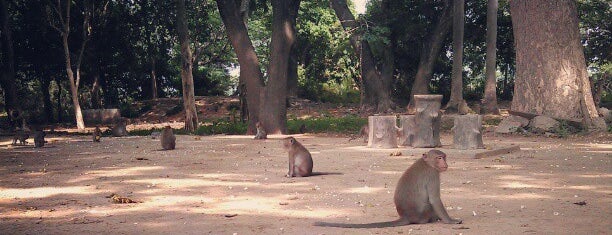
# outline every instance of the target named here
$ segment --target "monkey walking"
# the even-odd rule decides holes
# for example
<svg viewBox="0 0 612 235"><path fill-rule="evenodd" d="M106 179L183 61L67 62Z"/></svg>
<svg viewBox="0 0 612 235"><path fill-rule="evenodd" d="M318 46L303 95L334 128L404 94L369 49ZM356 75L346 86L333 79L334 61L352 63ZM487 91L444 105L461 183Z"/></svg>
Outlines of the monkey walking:
<svg viewBox="0 0 612 235"><path fill-rule="evenodd" d="M300 143L296 139L292 137L288 137L283 140L283 144L284 148L288 151L289 169L288 173L285 177L306 177L312 175L313 161L310 152Z"/></svg>
<svg viewBox="0 0 612 235"><path fill-rule="evenodd" d="M267 134L261 122L256 122L256 131L257 131L255 136L254 139L267 139Z"/></svg>
<svg viewBox="0 0 612 235"><path fill-rule="evenodd" d="M102 135L102 133L99 127L97 126L96 126L92 135L93 141L94 142L100 142Z"/></svg>
<svg viewBox="0 0 612 235"><path fill-rule="evenodd" d="M23 130L17 130L13 138L13 142L12 143L13 145L17 145L18 140L19 141L19 145L25 145L28 143L27 140L29 137L29 133Z"/></svg>
<svg viewBox="0 0 612 235"><path fill-rule="evenodd" d="M366 143L368 142L369 138L369 128L368 124L364 124L360 130L360 136L363 137L363 142Z"/></svg>
<svg viewBox="0 0 612 235"><path fill-rule="evenodd" d="M160 139L162 147L165 150L171 150L175 149L175 146L176 138L171 127L169 126L165 126L160 135Z"/></svg>
<svg viewBox="0 0 612 235"><path fill-rule="evenodd" d="M461 224L462 220L453 219L449 216L440 198L440 173L445 171L449 168L446 162L446 154L438 150L431 150L425 154L403 173L397 184L394 197L395 206L400 218L394 221L363 224L352 224L336 223L316 222L315 226L332 227L355 228L373 228L392 227L413 224L421 224L433 222L440 220L447 224Z"/></svg>
<svg viewBox="0 0 612 235"><path fill-rule="evenodd" d="M35 147L39 148L44 146L45 141L44 138L46 135L45 131L39 130L35 132L34 137L34 141Z"/></svg>

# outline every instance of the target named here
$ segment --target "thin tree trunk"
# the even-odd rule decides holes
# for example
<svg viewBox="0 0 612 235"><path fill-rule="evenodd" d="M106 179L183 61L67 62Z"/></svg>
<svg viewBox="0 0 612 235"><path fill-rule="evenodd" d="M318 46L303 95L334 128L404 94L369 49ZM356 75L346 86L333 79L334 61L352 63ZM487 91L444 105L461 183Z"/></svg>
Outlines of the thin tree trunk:
<svg viewBox="0 0 612 235"><path fill-rule="evenodd" d="M186 118L185 119L185 130L192 133L198 128L198 119L195 104L194 86L192 70L193 66L193 60L190 45L189 33L187 25L185 5L185 0L177 0L177 29L181 46L181 71L183 94L183 101Z"/></svg>
<svg viewBox="0 0 612 235"><path fill-rule="evenodd" d="M157 86L156 67L156 62L154 57L153 56L150 60L151 66L150 79L151 77L151 89L152 99L156 99L158 98L158 94L157 90L158 90Z"/></svg>
<svg viewBox="0 0 612 235"><path fill-rule="evenodd" d="M56 94L57 102L57 121L58 123L62 123L62 111L61 98L62 92L61 94L62 89L61 82L59 77L56 77L55 82L56 80L57 90Z"/></svg>
<svg viewBox="0 0 612 235"><path fill-rule="evenodd" d="M500 114L497 102L497 95L496 93L497 87L496 70L497 72L496 61L497 16L498 0L488 0L487 7L487 34L486 45L487 49L486 54L486 81L484 97L482 101L481 110L481 114Z"/></svg>
<svg viewBox="0 0 612 235"><path fill-rule="evenodd" d="M413 113L414 101L414 95L420 95L429 94L429 84L432 78L434 64L440 52L443 43L451 27L451 12L452 7L449 1L445 0L444 2L445 6L440 16L432 33L426 39L423 44L416 76L411 90L410 101L407 109L409 113Z"/></svg>
<svg viewBox="0 0 612 235"><path fill-rule="evenodd" d="M5 108L12 126L14 127L19 125L21 123L16 123L12 114L16 112L21 116L21 109L18 101L17 100L18 97L15 78L14 57L14 52L12 35L12 31L10 25L10 18L8 8L8 0L0 0L0 14L2 38L2 58L3 62L2 71L0 75L0 84L4 90Z"/></svg>
<svg viewBox="0 0 612 235"><path fill-rule="evenodd" d="M580 39L576 2L571 0L548 1L544 0L532 0L528 1L510 1L510 5L516 53L516 71L514 93L511 110L515 111L547 116L560 119L581 121L586 128L596 130L606 130L606 125L603 119L599 116L594 103L588 78L587 69L582 45Z"/></svg>
<svg viewBox="0 0 612 235"><path fill-rule="evenodd" d="M392 83L392 76L381 76L381 72L376 69L376 62L367 41L361 39L361 35L356 33L351 33L349 39L356 53L360 56L361 66L361 73L363 85L362 108L368 110L368 105L378 112L386 112L395 107L390 95L391 89L387 85ZM346 32L356 32L360 26L348 7L346 0L331 0L330 3Z"/></svg>
<svg viewBox="0 0 612 235"><path fill-rule="evenodd" d="M255 123L259 122L260 94L264 85L263 80L263 76L260 69L260 64L249 36L238 7L235 1L216 0L218 8L229 38L237 56L240 67L240 80L241 84L245 84L246 91L246 96L249 121L247 134L255 134Z"/></svg>
<svg viewBox="0 0 612 235"><path fill-rule="evenodd" d="M50 79L45 76L41 78L41 92L43 96L43 100L45 113L45 118L48 123L52 123L54 122L53 113L52 103L51 101L49 88L50 86Z"/></svg>
<svg viewBox="0 0 612 235"><path fill-rule="evenodd" d="M467 104L463 98L463 83L462 76L463 62L462 64L463 56L463 47L464 25L464 0L455 0L453 8L453 58L452 73L451 92L450 99L446 106L446 112L456 112L462 114L468 113Z"/></svg>

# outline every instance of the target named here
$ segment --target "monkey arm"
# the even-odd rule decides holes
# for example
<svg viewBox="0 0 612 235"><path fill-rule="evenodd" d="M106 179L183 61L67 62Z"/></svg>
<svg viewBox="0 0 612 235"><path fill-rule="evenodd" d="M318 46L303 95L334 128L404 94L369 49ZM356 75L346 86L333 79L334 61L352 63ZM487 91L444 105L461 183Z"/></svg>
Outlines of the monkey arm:
<svg viewBox="0 0 612 235"><path fill-rule="evenodd" d="M294 172L295 158L294 153L293 155L290 151L289 158L289 170L287 176L288 177L290 178L294 176Z"/></svg>
<svg viewBox="0 0 612 235"><path fill-rule="evenodd" d="M452 219L448 214L440 198L440 189L439 184L427 188L428 194L428 199L433 208L433 209L436 214L444 223L451 224L457 224L461 223L461 221Z"/></svg>

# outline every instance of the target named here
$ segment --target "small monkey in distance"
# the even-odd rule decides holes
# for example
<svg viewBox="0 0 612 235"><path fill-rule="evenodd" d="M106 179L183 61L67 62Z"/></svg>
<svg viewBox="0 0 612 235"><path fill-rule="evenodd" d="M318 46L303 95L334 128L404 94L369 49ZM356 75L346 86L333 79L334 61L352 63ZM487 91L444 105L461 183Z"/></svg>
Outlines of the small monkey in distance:
<svg viewBox="0 0 612 235"><path fill-rule="evenodd" d="M13 142L12 143L13 145L17 145L18 140L20 144L21 145L25 145L28 143L27 140L29 137L29 133L23 130L17 130L13 138Z"/></svg>
<svg viewBox="0 0 612 235"><path fill-rule="evenodd" d="M421 224L433 222L440 220L444 223L449 224L461 224L462 220L453 219L449 216L440 198L440 173L445 171L449 168L446 162L446 154L438 150L431 150L425 154L403 173L397 184L394 197L395 206L400 218L394 221L363 224L350 224L336 223L316 222L315 226L332 227L355 228L377 228L401 226L411 224Z"/></svg>
<svg viewBox="0 0 612 235"><path fill-rule="evenodd" d="M257 131L255 136L254 139L267 139L267 134L261 122L256 122L255 127L256 125L256 131Z"/></svg>
<svg viewBox="0 0 612 235"><path fill-rule="evenodd" d="M162 147L165 150L170 150L175 149L175 144L176 138L171 127L169 126L165 126L163 130L161 132L160 139Z"/></svg>
<svg viewBox="0 0 612 235"><path fill-rule="evenodd" d="M99 127L97 126L96 126L92 135L93 138L93 142L100 142L102 133Z"/></svg>
<svg viewBox="0 0 612 235"><path fill-rule="evenodd" d="M310 152L300 143L296 139L292 137L288 137L283 140L283 144L284 148L288 151L289 169L288 173L285 177L306 177L312 175L313 161Z"/></svg>

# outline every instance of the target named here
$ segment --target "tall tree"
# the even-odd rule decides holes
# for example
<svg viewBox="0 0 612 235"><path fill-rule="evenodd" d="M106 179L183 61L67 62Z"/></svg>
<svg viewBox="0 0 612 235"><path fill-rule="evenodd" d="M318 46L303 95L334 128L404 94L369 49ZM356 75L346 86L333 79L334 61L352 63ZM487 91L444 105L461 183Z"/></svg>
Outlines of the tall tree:
<svg viewBox="0 0 612 235"><path fill-rule="evenodd" d="M452 6L449 0L445 0L442 12L439 17L434 29L423 43L422 47L417 71L411 92L410 101L408 107L409 112L412 113L414 102L413 95L428 94L429 92L428 87L432 77L434 65L442 47L445 39L449 32L452 20Z"/></svg>
<svg viewBox="0 0 612 235"><path fill-rule="evenodd" d="M497 84L496 73L497 69L496 64L496 53L497 31L497 18L498 0L488 0L487 5L487 33L486 46L487 50L486 55L486 82L484 96L481 107L481 113L486 114L500 114L497 102L497 95L496 91L497 89L496 82Z"/></svg>
<svg viewBox="0 0 612 235"><path fill-rule="evenodd" d="M4 91L5 109L13 126L17 125L15 118L15 114L20 115L22 114L17 97L17 91L15 77L15 63L13 43L12 34L12 30L10 24L9 5L7 0L0 0L0 13L1 29L0 33L2 38L1 41L1 51L2 71L0 75L0 84Z"/></svg>
<svg viewBox="0 0 612 235"><path fill-rule="evenodd" d="M561 119L580 121L589 129L605 129L606 125L603 119L599 116L594 104L587 73L586 63L580 38L576 5L575 1L569 0L550 1L542 0L532 0L530 1L511 1L510 6L516 49L516 73L514 93L511 109L516 112L544 115Z"/></svg>
<svg viewBox="0 0 612 235"><path fill-rule="evenodd" d="M446 110L452 112L456 112L461 114L465 114L469 112L466 101L463 98L463 81L462 77L463 69L463 47L464 25L465 12L464 9L464 0L455 0L453 7L453 54L452 77L451 92L450 99L446 106Z"/></svg>
<svg viewBox="0 0 612 235"><path fill-rule="evenodd" d="M192 53L190 47L189 31L187 25L185 5L185 0L176 0L177 10L177 28L181 50L181 72L183 96L183 101L185 113L185 130L191 133L194 132L198 125L198 119L195 104L193 74L192 75L193 63Z"/></svg>
<svg viewBox="0 0 612 235"><path fill-rule="evenodd" d="M387 112L395 106L391 98L392 73L386 72L382 74L376 67L376 62L369 43L365 40L363 40L360 28L360 25L348 7L346 0L330 0L331 7L333 8L345 31L350 33L349 39L355 51L361 58L362 96L362 108L369 109L368 106L373 108L377 112ZM390 52L385 54L389 56ZM382 65L384 67L390 65Z"/></svg>
<svg viewBox="0 0 612 235"><path fill-rule="evenodd" d="M81 77L81 66L86 45L91 34L90 21L91 9L89 9L89 5L86 0L83 5L84 6L82 28L82 40L75 65L76 75L74 74L69 43L71 12L71 0L65 0L62 5L62 0L57 0L55 4L51 4L56 17L55 21L50 17L50 25L59 32L61 36L64 54L66 71L69 82L70 90L77 127L77 128L81 130L85 128L80 104L78 91Z"/></svg>
<svg viewBox="0 0 612 235"><path fill-rule="evenodd" d="M260 93L264 85L263 80L263 74L259 68L260 63L247 30L246 26L240 13L240 9L234 0L216 0L218 8L230 41L233 47L240 65L240 83L241 93L246 93L246 99L248 103L247 107L249 124L248 125L247 134L255 134L255 123L259 122L260 97Z"/></svg>

